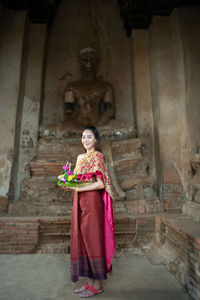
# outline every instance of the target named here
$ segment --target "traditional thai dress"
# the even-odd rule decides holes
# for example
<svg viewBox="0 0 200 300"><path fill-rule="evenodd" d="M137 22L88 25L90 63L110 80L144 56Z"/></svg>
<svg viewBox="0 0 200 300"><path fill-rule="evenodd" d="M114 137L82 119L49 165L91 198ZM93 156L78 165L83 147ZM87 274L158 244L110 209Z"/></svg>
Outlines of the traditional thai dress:
<svg viewBox="0 0 200 300"><path fill-rule="evenodd" d="M74 197L72 213L71 236L71 278L73 282L77 282L79 280L79 276L92 278L98 280L102 280L107 278L107 273L111 271L113 265L111 265L115 250L114 226L113 211L113 194L107 169L105 164L103 154L100 152L96 151L91 153L87 153L78 161L74 171L78 174L77 178L83 182L91 183L96 181L97 176L103 181L105 189L100 190L88 191L75 193Z"/></svg>

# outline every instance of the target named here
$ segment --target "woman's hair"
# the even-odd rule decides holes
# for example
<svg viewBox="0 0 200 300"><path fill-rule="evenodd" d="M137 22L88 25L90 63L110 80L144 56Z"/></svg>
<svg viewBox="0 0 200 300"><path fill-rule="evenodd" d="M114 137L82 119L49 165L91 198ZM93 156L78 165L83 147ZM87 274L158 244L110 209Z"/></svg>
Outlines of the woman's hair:
<svg viewBox="0 0 200 300"><path fill-rule="evenodd" d="M95 150L102 152L100 141L100 136L98 131L95 126L86 126L85 129L84 127L82 132L86 131L84 130L89 130L93 133L96 140L95 146Z"/></svg>

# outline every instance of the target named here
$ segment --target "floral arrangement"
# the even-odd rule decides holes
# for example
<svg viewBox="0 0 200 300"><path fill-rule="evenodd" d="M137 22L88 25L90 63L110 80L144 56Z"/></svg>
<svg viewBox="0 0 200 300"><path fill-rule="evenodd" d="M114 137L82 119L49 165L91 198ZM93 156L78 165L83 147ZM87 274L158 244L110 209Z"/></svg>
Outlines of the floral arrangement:
<svg viewBox="0 0 200 300"><path fill-rule="evenodd" d="M77 174L72 174L74 173L70 170L71 168L67 165L62 167L63 171L57 178L56 176L57 185L59 186L63 186L76 187L81 181L77 179Z"/></svg>

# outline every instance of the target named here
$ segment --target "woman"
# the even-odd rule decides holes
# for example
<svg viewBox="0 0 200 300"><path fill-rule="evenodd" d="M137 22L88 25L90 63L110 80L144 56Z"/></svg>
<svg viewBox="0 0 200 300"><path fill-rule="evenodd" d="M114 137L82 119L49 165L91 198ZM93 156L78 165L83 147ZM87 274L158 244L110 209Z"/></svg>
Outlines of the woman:
<svg viewBox="0 0 200 300"><path fill-rule="evenodd" d="M71 237L71 278L73 282L77 282L80 276L89 278L87 283L83 286L74 290L75 293L79 293L82 298L87 298L103 292L101 280L107 279L107 274L113 269L111 264L115 249L113 211L112 206L113 196L109 176L105 164L103 156L100 150L100 138L97 129L93 126L88 126L83 130L82 139L82 143L87 153L78 156L76 166L74 173L78 174L77 178L84 182L89 183L79 188L67 187L63 187L68 190L75 190L72 214Z"/></svg>

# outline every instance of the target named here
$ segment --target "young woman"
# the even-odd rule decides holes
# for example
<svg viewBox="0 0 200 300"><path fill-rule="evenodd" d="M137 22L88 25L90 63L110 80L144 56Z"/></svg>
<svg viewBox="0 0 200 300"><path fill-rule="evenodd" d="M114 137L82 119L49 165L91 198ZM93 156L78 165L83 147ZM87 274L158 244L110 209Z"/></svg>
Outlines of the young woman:
<svg viewBox="0 0 200 300"><path fill-rule="evenodd" d="M73 282L79 281L79 276L88 277L88 281L85 285L74 290L74 292L80 294L80 297L87 298L103 292L101 280L105 280L112 267L111 263L115 250L114 226L113 215L113 195L107 168L106 168L103 155L100 150L100 138L97 129L93 126L88 126L83 130L82 139L82 143L87 153L78 156L76 166L74 172L78 174L78 179L89 184L83 186L79 188L73 188L63 187L68 190L75 190L72 214L71 235L71 278Z"/></svg>

